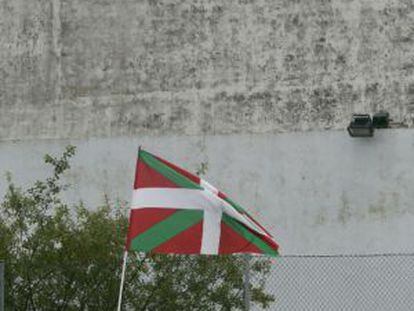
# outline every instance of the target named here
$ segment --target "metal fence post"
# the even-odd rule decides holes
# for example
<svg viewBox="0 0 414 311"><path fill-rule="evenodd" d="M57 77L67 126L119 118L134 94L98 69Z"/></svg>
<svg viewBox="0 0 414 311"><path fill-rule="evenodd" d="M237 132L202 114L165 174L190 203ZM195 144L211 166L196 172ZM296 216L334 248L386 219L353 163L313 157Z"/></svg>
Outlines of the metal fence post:
<svg viewBox="0 0 414 311"><path fill-rule="evenodd" d="M251 299L250 284L250 255L246 254L244 257L245 262L244 267L244 276L243 280L244 284L243 283L244 291L244 302L245 310L248 311L250 310Z"/></svg>
<svg viewBox="0 0 414 311"><path fill-rule="evenodd" d="M4 262L0 261L0 311L4 311Z"/></svg>

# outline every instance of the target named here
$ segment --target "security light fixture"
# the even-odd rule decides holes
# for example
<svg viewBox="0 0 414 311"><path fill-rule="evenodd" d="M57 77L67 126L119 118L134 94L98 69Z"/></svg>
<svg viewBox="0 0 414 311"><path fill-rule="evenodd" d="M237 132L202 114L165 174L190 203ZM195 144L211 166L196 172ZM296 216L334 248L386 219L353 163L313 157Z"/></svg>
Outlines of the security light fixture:
<svg viewBox="0 0 414 311"><path fill-rule="evenodd" d="M374 129L373 124L371 118L369 114L353 114L351 121L347 129L351 137L372 137L374 132Z"/></svg>
<svg viewBox="0 0 414 311"><path fill-rule="evenodd" d="M384 111L380 111L380 112L374 114L373 117L372 121L374 129L375 128L388 128L389 126L390 119L389 118L389 113Z"/></svg>

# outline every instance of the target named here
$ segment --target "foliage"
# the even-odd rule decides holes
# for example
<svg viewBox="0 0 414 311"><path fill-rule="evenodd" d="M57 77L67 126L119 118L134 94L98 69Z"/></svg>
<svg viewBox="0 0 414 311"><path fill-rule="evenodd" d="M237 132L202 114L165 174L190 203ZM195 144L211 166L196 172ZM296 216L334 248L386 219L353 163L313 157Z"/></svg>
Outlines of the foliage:
<svg viewBox="0 0 414 311"><path fill-rule="evenodd" d="M114 208L107 198L104 205L92 210L85 208L82 203L72 208L63 202L59 194L67 187L61 183L62 174L70 168L69 160L75 153L74 146L68 146L60 159L46 154L45 161L53 167L53 174L44 181L38 181L31 187L25 191L13 184L10 176L8 176L8 191L0 205L0 259L4 259L6 264L6 310L115 310L117 302L121 268L124 238L126 234L128 208L122 207ZM132 254L129 255L124 293L125 308L133 310L222 310L241 309L243 304L242 294L243 282L243 259L235 256L177 256ZM272 297L265 293L262 284L252 286L252 300L264 307L272 301ZM257 261L251 272L255 277L263 279L269 267L265 261Z"/></svg>

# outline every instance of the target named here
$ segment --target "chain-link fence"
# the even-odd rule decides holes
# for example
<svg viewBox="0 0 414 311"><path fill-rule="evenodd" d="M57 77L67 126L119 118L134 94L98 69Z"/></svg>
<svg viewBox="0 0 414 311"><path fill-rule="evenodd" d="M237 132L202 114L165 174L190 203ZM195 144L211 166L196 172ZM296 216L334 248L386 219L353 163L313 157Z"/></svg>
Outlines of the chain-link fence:
<svg viewBox="0 0 414 311"><path fill-rule="evenodd" d="M336 256L283 256L274 258L242 256L161 256L156 259L150 257L144 258L131 254L126 275L123 310L256 310L376 310L414 310L414 254L399 254ZM68 305L77 306L80 299L85 299L85 307L78 310L95 310L100 305L108 305L105 310L113 310L114 306L108 307L116 301L120 275L116 274L108 283L108 287L101 283L100 295L94 296L83 292L93 289L94 284L89 282L88 275L84 276L88 282L78 293L73 289L72 297L67 297ZM52 289L51 303L44 297L37 310L50 310L44 304L52 305L57 302L61 301L58 289ZM9 290L9 300L16 298L16 293ZM30 310L15 307L6 310ZM56 278L61 277L62 271L56 271ZM111 268L109 275L117 271ZM0 279L2 266L0 262Z"/></svg>
<svg viewBox="0 0 414 311"><path fill-rule="evenodd" d="M270 272L267 277L265 288L268 293L272 295L274 300L268 308L270 310L362 310L366 311L373 310L414 310L414 254L384 254L378 255L326 256L284 256L272 260ZM251 310L261 310L259 306L252 305ZM264 260L256 256L252 262ZM252 273L251 278L253 284L257 281Z"/></svg>

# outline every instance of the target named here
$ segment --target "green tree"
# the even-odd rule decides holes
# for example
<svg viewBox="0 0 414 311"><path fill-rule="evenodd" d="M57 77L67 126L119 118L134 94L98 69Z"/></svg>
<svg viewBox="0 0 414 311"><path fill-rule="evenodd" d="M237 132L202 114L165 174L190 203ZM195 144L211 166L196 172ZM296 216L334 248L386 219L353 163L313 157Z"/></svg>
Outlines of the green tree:
<svg viewBox="0 0 414 311"><path fill-rule="evenodd" d="M45 156L45 162L54 168L51 176L41 181L37 181L25 191L14 185L10 176L7 177L8 190L0 206L0 259L5 259L6 269L6 310L115 310L117 302L124 240L128 223L128 209L125 205L116 208L106 199L103 205L94 209L88 209L81 203L72 207L62 201L60 194L68 187L61 182L62 174L70 168L69 160L75 153L75 147L68 146L61 157ZM134 310L230 310L243 308L242 288L243 288L242 258L235 256L179 256L130 253L128 262L124 292L124 308ZM255 260L251 273L262 282L251 285L252 301L264 308L274 299L264 291L264 280L270 266L266 260Z"/></svg>

